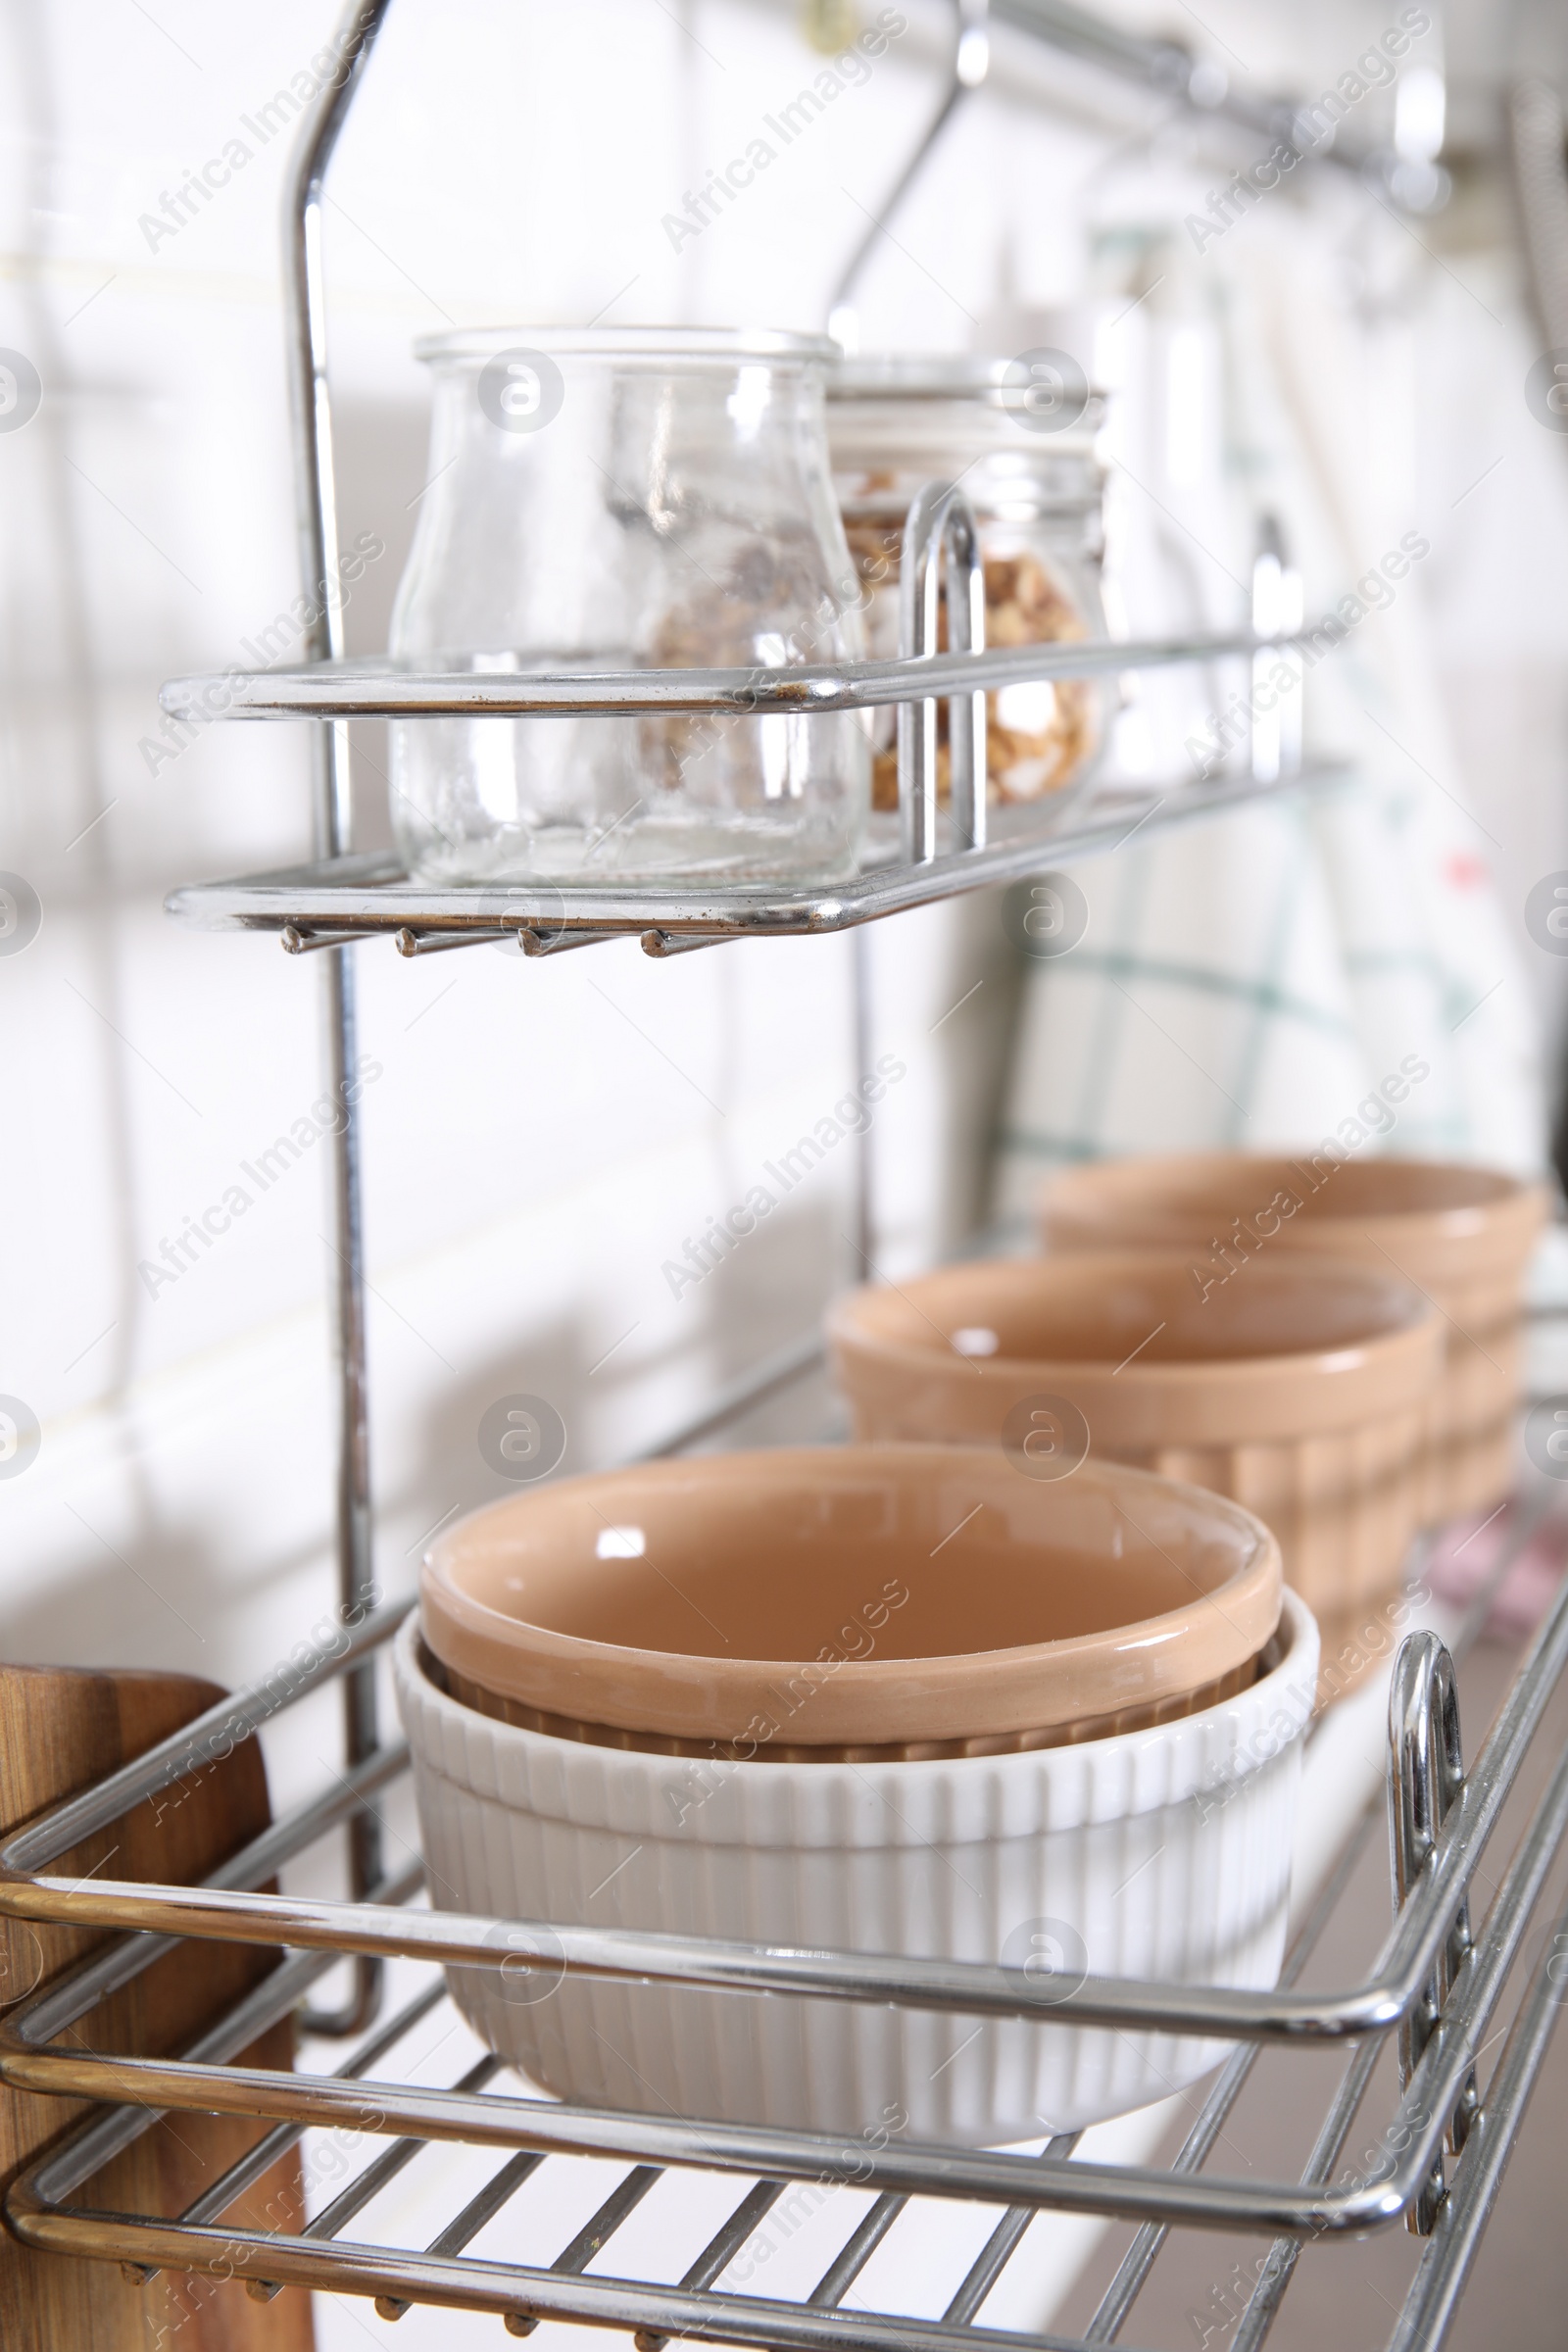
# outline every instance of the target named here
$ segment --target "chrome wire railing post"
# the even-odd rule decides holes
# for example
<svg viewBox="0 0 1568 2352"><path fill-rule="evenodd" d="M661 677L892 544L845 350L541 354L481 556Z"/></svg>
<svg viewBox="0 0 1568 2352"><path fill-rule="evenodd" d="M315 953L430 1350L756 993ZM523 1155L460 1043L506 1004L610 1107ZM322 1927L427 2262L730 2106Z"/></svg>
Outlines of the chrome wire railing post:
<svg viewBox="0 0 1568 2352"><path fill-rule="evenodd" d="M340 661L344 652L326 343L321 235L324 175L390 0L357 0L340 24L335 43L341 64L305 122L288 191L284 236L287 355L302 592L315 617L306 626L306 657L310 662ZM341 1115L330 1142L329 1315L337 1424L335 1544L339 1604L346 1623L355 1623L374 1605L366 1372L367 1364L355 972L348 946L337 946L323 956L322 988L327 1086ZM318 858L341 858L353 846L348 722L339 719L315 728L315 833ZM351 1769L378 1746L375 1661L370 1657L344 1680L345 1759ZM317 2034L347 2034L368 2027L380 2005L382 1963L364 1954L355 1959L353 1992L339 2011L309 2013L308 2027ZM373 1810L359 1812L348 1828L351 1890L360 1898L382 1875L380 1827Z"/></svg>
<svg viewBox="0 0 1568 2352"><path fill-rule="evenodd" d="M903 537L900 582L901 607L900 653L904 659L937 652L941 547L940 513L947 486L931 483L922 488L908 510ZM936 857L937 786L937 700L928 698L899 703L897 717L898 783L903 856L911 864L931 862Z"/></svg>
<svg viewBox="0 0 1568 2352"><path fill-rule="evenodd" d="M1408 1901L1426 1869L1446 1818L1464 1782L1455 1677L1451 1653L1436 1634L1424 1630L1409 1637L1400 1647L1391 1687L1389 1786L1392 1874L1396 1907ZM1441 2032L1443 2007L1471 1947L1468 1899L1460 1900L1429 1980L1397 2029L1401 2090L1406 2088L1430 2040ZM1406 2219L1412 2234L1430 2235L1446 2190L1441 2150ZM1445 2136L1450 2154L1461 2151L1475 2119L1477 2098L1474 2068L1466 2076Z"/></svg>
<svg viewBox="0 0 1568 2352"><path fill-rule="evenodd" d="M851 1023L855 1088L862 1101L870 1100L865 1090L873 1075L870 943L864 926L858 926L851 932L850 960ZM858 1283L874 1278L876 1249L874 1177L872 1133L870 1122L858 1131L855 1141L852 1245L855 1259L851 1279Z"/></svg>
<svg viewBox="0 0 1568 2352"><path fill-rule="evenodd" d="M956 487L939 482L924 485L910 505L904 529L901 564L901 659L937 655L943 565L947 567L950 651L959 657L985 651L985 595L977 526L970 503ZM938 793L937 696L898 704L899 791L904 856L913 865L936 859ZM984 848L987 784L985 691L970 689L948 694L952 810L957 847Z"/></svg>
<svg viewBox="0 0 1568 2352"><path fill-rule="evenodd" d="M949 697L952 820L957 849L980 849L985 846L987 802L987 703L982 689ZM950 492L946 522L949 633L954 652L984 652L986 637L985 582L976 522L971 508L959 492Z"/></svg>
<svg viewBox="0 0 1568 2352"><path fill-rule="evenodd" d="M1281 658L1279 646L1269 643L1252 656L1250 740L1250 771L1255 782L1272 783L1300 772L1302 742L1301 712L1302 681L1298 675L1295 689L1281 693L1270 678ZM1278 517L1268 513L1261 515L1251 576L1251 621L1255 636L1264 640L1286 639L1300 626L1302 614L1302 577L1290 561ZM1266 688L1270 701L1262 700Z"/></svg>

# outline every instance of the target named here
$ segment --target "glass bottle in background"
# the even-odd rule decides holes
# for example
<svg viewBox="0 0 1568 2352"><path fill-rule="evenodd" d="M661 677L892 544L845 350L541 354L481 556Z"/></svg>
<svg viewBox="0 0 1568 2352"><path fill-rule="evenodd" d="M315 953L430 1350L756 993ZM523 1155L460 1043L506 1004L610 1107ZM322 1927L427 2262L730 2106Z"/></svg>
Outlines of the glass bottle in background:
<svg viewBox="0 0 1568 2352"><path fill-rule="evenodd" d="M794 334L634 329L576 332L519 329L445 335L417 347L436 376L428 484L392 621L391 655L416 669L588 672L648 667L786 666L863 655L858 585L831 489L823 410L824 366L833 347ZM586 884L662 877L837 877L855 869L868 808L868 732L859 714L728 716L431 719L392 724L390 767L394 831L412 873L434 884L547 878Z"/></svg>

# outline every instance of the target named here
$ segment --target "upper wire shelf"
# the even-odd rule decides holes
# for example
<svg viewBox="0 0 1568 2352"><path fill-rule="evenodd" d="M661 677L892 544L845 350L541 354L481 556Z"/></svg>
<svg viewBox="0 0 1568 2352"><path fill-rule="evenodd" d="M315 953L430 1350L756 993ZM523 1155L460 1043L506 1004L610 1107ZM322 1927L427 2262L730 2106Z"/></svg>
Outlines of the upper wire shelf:
<svg viewBox="0 0 1568 2352"><path fill-rule="evenodd" d="M983 886L1038 873L1046 862L1110 850L1145 826L1219 810L1282 788L1339 772L1325 767L1273 780L1224 778L1161 788L1097 785L1085 809L1057 814L1050 802L987 810L985 730L972 719L976 689L1254 656L1299 640L1249 631L1120 642L1109 640L929 654L906 650L898 660L796 666L590 671L421 671L388 661L325 661L287 670L238 671L172 681L163 689L162 705L175 719L523 718L574 715L825 713L896 704L931 708L943 697L968 727L963 761L954 760L953 849L943 855L932 754L916 728L900 737L900 854L870 852L859 873L841 882L660 880L436 886L411 881L394 858L347 856L278 872L176 889L166 902L171 914L203 927L273 930L290 952L340 946L366 935L392 934L405 955L512 938L531 956L635 933L656 957L740 936L795 936L835 931ZM908 537L941 538L946 511L962 500L935 484L911 508Z"/></svg>

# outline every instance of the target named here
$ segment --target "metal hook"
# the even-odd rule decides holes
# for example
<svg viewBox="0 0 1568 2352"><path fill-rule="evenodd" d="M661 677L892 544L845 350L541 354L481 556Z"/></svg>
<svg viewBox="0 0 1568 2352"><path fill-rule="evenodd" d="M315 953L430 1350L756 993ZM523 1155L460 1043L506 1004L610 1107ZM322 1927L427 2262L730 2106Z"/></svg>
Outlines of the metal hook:
<svg viewBox="0 0 1568 2352"><path fill-rule="evenodd" d="M944 555L947 563L949 633L953 652L983 651L985 644L985 587L977 525L969 501L956 485L927 483L911 503L905 524L901 560L901 656L927 656L938 651L939 596ZM899 790L904 855L911 862L928 862L936 857L937 794L937 697L898 706ZM958 848L983 849L986 835L987 772L986 700L983 689L948 697L952 815Z"/></svg>
<svg viewBox="0 0 1568 2352"><path fill-rule="evenodd" d="M870 222L840 276L829 304L829 333L847 350L853 347L853 315L850 298L878 240L902 203L958 104L983 84L990 68L990 0L956 0L957 31L949 85L940 106L876 217Z"/></svg>
<svg viewBox="0 0 1568 2352"><path fill-rule="evenodd" d="M1429 1862L1446 1815L1465 1786L1456 1687L1452 1657L1437 1634L1424 1630L1408 1636L1398 1651L1391 1687L1389 1724L1391 1749L1389 1774L1391 1851L1396 1908L1407 1901ZM1432 1976L1398 2032L1400 2082L1405 2086L1433 2034L1440 2032L1444 2004L1471 1947L1468 1900L1461 1901ZM1413 2234L1430 2235L1446 2191L1441 2152L1406 2221ZM1462 2149L1478 2116L1477 2077L1471 2068L1447 2127L1446 2147L1455 2156Z"/></svg>

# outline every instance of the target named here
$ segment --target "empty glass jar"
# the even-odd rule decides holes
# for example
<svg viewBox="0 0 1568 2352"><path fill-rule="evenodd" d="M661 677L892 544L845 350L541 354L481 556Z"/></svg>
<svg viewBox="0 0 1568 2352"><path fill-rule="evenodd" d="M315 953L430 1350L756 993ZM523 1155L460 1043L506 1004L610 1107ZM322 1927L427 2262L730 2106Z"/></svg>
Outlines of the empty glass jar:
<svg viewBox="0 0 1568 2352"><path fill-rule="evenodd" d="M1068 641L1105 634L1099 576L1102 542L1102 476L1093 446L1102 408L1099 395L1043 363L1064 355L1043 355L1038 373L1017 360L883 358L845 362L829 380L828 417L835 488L862 587L871 656L880 659L898 654L900 563L904 517L922 482L958 481L977 516L985 573L987 647ZM1048 806L1060 814L1089 778L1104 745L1114 708L1114 680L1088 678L1013 683L988 695L989 802L996 808ZM873 806L881 813L897 808L896 712L875 710ZM938 789L943 804L950 797L945 704L939 706Z"/></svg>
<svg viewBox="0 0 1568 2352"><path fill-rule="evenodd" d="M823 411L824 367L833 347L800 335L640 329L574 332L521 329L441 336L417 347L436 374L428 485L392 622L391 654L416 669L600 671L648 667L784 666L862 656L858 588L831 488ZM394 829L413 874L431 882L843 875L855 867L869 802L868 731L860 714L432 719L393 723L390 765Z"/></svg>

